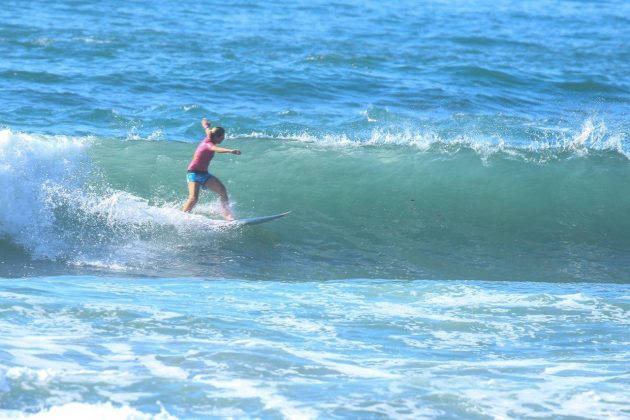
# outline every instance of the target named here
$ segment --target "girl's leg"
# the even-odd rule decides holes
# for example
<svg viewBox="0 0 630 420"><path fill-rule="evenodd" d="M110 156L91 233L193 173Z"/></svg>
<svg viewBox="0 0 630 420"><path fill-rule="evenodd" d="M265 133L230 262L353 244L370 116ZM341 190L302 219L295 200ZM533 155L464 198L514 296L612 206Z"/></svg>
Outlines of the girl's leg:
<svg viewBox="0 0 630 420"><path fill-rule="evenodd" d="M182 209L185 212L190 212L196 204L198 200L199 192L201 184L197 182L188 182L188 199L184 205Z"/></svg>
<svg viewBox="0 0 630 420"><path fill-rule="evenodd" d="M229 206L229 201L226 189L219 179L213 176L207 180L204 186L219 194L224 214L224 218L227 220L234 220L232 213Z"/></svg>

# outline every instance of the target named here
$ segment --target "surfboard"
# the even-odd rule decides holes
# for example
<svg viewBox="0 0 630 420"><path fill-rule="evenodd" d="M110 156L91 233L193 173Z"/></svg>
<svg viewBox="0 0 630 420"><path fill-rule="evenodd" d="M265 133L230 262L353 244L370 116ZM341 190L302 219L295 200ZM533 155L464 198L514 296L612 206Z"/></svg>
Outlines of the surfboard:
<svg viewBox="0 0 630 420"><path fill-rule="evenodd" d="M282 213L273 215L247 218L236 219L226 223L236 225L254 225L264 223L278 219L283 217L291 213L290 211Z"/></svg>

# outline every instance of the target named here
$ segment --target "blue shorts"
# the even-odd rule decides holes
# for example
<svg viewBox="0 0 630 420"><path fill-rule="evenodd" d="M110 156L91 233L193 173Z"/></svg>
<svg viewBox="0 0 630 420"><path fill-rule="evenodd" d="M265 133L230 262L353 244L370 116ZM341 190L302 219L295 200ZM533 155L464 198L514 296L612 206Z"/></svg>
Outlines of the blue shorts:
<svg viewBox="0 0 630 420"><path fill-rule="evenodd" d="M207 172L200 172L190 171L188 172L187 173L187 182L192 182L201 183L202 187L205 188L204 184L210 179L214 177L213 176Z"/></svg>

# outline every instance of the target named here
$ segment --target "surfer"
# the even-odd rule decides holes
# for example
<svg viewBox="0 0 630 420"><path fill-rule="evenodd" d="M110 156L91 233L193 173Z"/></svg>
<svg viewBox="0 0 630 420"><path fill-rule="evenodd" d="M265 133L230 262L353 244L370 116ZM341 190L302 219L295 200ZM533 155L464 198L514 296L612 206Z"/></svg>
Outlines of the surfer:
<svg viewBox="0 0 630 420"><path fill-rule="evenodd" d="M209 189L219 194L223 210L224 218L229 221L234 220L229 204L229 201L226 189L220 180L208 172L208 167L215 153L229 153L240 155L240 150L224 148L217 146L224 140L225 130L221 127L217 127L211 128L211 125L207 119L203 117L201 124L205 131L206 136L199 144L188 167L187 175L188 195L188 199L182 209L185 212L190 212L196 204L198 200L200 188Z"/></svg>

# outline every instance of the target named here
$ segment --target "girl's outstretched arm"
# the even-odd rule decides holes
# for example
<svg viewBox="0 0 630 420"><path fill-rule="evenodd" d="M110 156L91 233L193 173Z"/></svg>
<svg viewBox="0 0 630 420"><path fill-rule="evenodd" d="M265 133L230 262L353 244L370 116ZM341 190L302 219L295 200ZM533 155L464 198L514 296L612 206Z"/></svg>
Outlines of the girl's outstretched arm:
<svg viewBox="0 0 630 420"><path fill-rule="evenodd" d="M211 135L211 124L208 120L208 119L204 117L201 121L201 124L205 131L206 135L206 136L210 137Z"/></svg>
<svg viewBox="0 0 630 420"><path fill-rule="evenodd" d="M242 152L238 149L231 149L223 148L215 145L210 149L216 153L230 153L238 155L242 154L240 153Z"/></svg>

